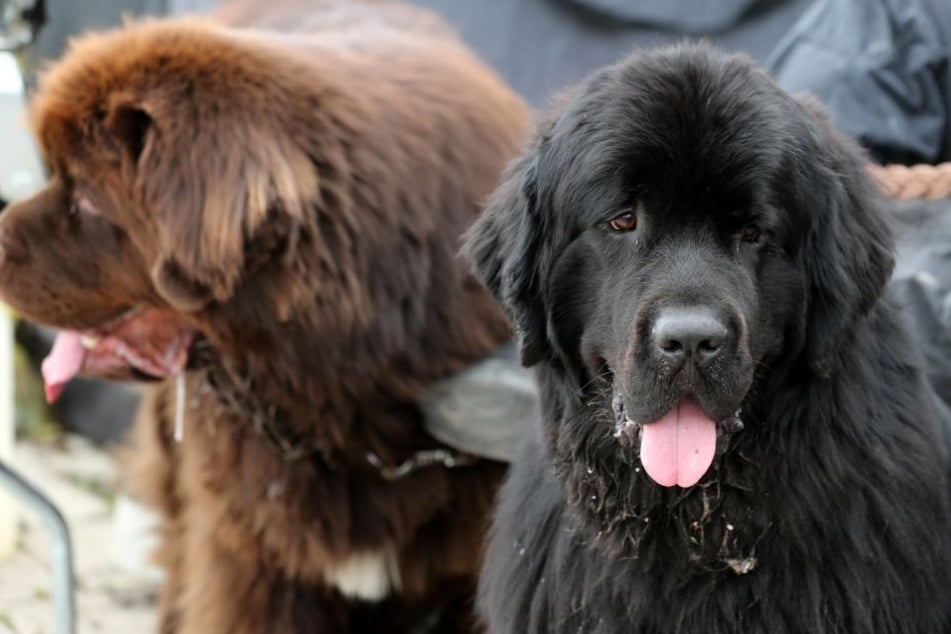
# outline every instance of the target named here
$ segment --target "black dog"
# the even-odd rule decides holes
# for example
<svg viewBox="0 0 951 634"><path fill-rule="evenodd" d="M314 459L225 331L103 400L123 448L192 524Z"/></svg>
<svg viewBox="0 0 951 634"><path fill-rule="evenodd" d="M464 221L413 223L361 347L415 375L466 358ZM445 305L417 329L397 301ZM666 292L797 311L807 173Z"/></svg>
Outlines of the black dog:
<svg viewBox="0 0 951 634"><path fill-rule="evenodd" d="M892 238L882 201L867 176L859 150L834 132L816 106L788 96L746 59L689 46L639 55L596 73L564 98L542 125L530 150L509 169L504 183L469 236L468 256L515 322L525 366L538 365L544 420L527 442L503 492L482 581L480 605L491 632L857 634L951 632L951 479L947 432L901 325L898 309L882 296L893 265Z"/></svg>

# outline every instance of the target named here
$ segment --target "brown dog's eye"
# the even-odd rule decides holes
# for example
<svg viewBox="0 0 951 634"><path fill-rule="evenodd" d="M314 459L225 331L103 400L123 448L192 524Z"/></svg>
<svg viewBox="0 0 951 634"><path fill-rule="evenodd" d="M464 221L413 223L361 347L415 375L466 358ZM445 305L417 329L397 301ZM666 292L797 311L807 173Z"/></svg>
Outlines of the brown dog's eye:
<svg viewBox="0 0 951 634"><path fill-rule="evenodd" d="M634 230L637 225L637 216L632 211L628 210L621 214L610 220L609 224L612 230L616 232L629 232Z"/></svg>
<svg viewBox="0 0 951 634"><path fill-rule="evenodd" d="M69 216L74 219L79 219L80 215L87 216L98 216L100 211L92 204L88 197L84 196L77 196L70 201Z"/></svg>
<svg viewBox="0 0 951 634"><path fill-rule="evenodd" d="M744 228L741 233L741 239L746 242L753 243L758 243L761 237L761 231L758 226L750 224L745 227Z"/></svg>

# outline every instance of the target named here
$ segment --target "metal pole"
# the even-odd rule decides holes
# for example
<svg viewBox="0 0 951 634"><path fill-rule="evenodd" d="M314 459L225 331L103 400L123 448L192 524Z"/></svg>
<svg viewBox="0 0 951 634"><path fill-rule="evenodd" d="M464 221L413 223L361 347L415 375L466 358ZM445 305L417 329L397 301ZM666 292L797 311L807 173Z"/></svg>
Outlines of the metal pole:
<svg viewBox="0 0 951 634"><path fill-rule="evenodd" d="M43 493L33 486L9 466L0 461L0 485L18 497L24 505L33 509L45 522L50 536L51 552L51 562L53 577L52 597L54 608L56 634L75 634L75 602L73 576L72 542L68 526L65 519L57 508Z"/></svg>

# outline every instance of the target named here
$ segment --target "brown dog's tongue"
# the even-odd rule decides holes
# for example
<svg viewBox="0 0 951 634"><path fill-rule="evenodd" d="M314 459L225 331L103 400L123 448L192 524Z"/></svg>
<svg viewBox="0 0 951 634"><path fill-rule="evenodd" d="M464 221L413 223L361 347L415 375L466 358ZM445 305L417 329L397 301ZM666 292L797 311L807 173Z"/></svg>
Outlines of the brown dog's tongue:
<svg viewBox="0 0 951 634"><path fill-rule="evenodd" d="M134 369L157 379L176 376L185 370L194 331L173 314L155 309L136 310L117 323L110 325L107 332L91 331L89 350L83 343L84 333L63 330L58 333L51 352L43 362L42 369L47 401L51 403L58 399L66 384L81 372L107 378L129 378L129 372Z"/></svg>
<svg viewBox="0 0 951 634"><path fill-rule="evenodd" d="M696 484L708 470L714 458L717 439L716 423L706 415L696 403L690 400L684 400L670 412L657 421L643 425L640 449L640 460L647 474L659 485L668 487L676 485L687 488Z"/></svg>
<svg viewBox="0 0 951 634"><path fill-rule="evenodd" d="M83 366L86 356L86 351L82 343L81 333L69 331L60 331L57 335L50 353L43 361L41 371L44 379L46 399L48 403L53 403L58 399L65 385L79 373Z"/></svg>

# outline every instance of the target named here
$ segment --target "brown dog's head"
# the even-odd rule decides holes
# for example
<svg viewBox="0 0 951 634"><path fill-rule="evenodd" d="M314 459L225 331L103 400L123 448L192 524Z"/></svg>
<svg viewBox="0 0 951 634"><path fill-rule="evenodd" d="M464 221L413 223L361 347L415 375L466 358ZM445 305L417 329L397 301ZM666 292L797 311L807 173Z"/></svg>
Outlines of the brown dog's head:
<svg viewBox="0 0 951 634"><path fill-rule="evenodd" d="M227 303L248 276L288 264L305 217L303 205L317 196L317 174L310 160L290 136L282 86L266 73L273 65L237 54L224 32L203 23L146 23L77 41L67 58L45 74L33 106L34 127L52 179L34 198L6 209L0 220L0 289L3 299L28 318L68 330L57 344L54 384L76 373L81 361L104 374L166 376L182 370L199 314L212 305Z"/></svg>
<svg viewBox="0 0 951 634"><path fill-rule="evenodd" d="M44 372L53 391L80 370L117 377L165 377L179 374L187 363L195 332L201 332L217 351L268 350L257 358L258 374L269 375L275 365L311 364L289 380L302 395L314 392L301 377L315 376L319 365L347 360L353 377L400 355L402 367L420 364L422 376L479 355L506 335L504 321L485 291L465 279L465 269L456 256L457 240L519 141L526 118L523 103L451 39L388 37L383 29L336 39L280 38L194 21L152 21L81 39L43 78L33 105L33 124L52 177L47 188L31 199L8 208L0 218L0 296L27 318L64 329Z"/></svg>

